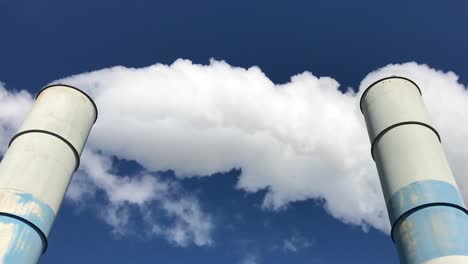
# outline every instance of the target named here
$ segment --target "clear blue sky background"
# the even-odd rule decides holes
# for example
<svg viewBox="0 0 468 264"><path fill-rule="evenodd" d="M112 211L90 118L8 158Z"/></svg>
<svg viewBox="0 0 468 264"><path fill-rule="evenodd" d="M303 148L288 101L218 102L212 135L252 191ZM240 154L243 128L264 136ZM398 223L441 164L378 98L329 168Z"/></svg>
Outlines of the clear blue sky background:
<svg viewBox="0 0 468 264"><path fill-rule="evenodd" d="M440 69L457 71L463 83L468 83L468 3L461 1L393 1L386 5L379 1L274 1L231 1L209 0L187 1L178 0L164 1L90 1L52 0L46 1L0 0L0 79L10 89L29 89L33 94L48 82L70 75L116 65L140 67L158 63L170 64L178 58L186 58L198 63L207 63L210 58L225 60L232 65L247 67L257 64L274 82L286 82L291 75L308 70L319 76L332 76L341 82L342 87L357 87L361 79L369 72L390 63L414 61L427 64ZM361 228L346 225L326 214L317 200L294 203L285 211L271 212L261 210L262 193L248 195L234 189L238 171L232 171L227 176L182 180L182 184L187 190L196 192L206 210L216 215L218 225L214 234L215 244L209 247L176 247L159 238L117 237L111 234L109 227L88 210L81 210L70 203L64 203L49 239L49 248L40 263L238 263L247 254L256 254L262 263L398 263L396 252L389 237L377 231L362 232ZM281 250L282 241L293 234L300 234L312 242L311 246L297 252ZM135 164L121 163L120 170L138 170ZM169 171L165 177L173 177Z"/></svg>

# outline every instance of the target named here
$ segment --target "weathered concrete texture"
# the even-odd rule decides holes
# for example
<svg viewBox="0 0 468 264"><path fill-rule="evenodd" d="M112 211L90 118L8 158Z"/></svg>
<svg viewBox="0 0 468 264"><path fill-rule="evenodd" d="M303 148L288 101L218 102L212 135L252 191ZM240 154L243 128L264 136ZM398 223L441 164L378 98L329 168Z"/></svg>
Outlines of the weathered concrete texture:
<svg viewBox="0 0 468 264"><path fill-rule="evenodd" d="M432 259L453 255L464 255L468 262L468 218L465 212L455 208L444 206L432 206L419 210L399 221L395 227L394 233L396 245L400 256L401 263L408 264L418 264L423 263Z"/></svg>
<svg viewBox="0 0 468 264"><path fill-rule="evenodd" d="M73 173L79 166L80 156L92 126L97 119L97 107L90 97L76 88L65 85L53 85L45 88L40 93L31 111L18 132L10 141L9 148L4 156L0 165L0 263L16 264L21 263L35 264L47 247L47 238L56 215L59 209Z"/></svg>
<svg viewBox="0 0 468 264"><path fill-rule="evenodd" d="M468 263L468 215L443 149L440 143L441 139L439 134L431 124L431 120L422 100L420 88L408 78L392 76L378 81L368 87L361 98L361 106L365 119L371 143L371 153L376 163L392 226L392 237L397 247L401 263L405 264L444 263Z"/></svg>

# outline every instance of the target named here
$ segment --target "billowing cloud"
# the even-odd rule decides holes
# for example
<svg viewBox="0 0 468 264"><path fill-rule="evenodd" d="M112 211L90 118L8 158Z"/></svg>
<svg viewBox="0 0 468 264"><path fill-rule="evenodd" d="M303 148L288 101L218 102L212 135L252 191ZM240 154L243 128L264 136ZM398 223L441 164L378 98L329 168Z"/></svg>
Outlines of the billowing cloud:
<svg viewBox="0 0 468 264"><path fill-rule="evenodd" d="M157 64L149 67L137 69L116 67L70 77L58 81L74 85L87 91L95 99L100 111L99 121L95 125L88 144L106 155L114 155L121 159L134 160L149 171L174 170L177 177L204 177L238 167L241 171L237 187L250 193L264 189L268 190L262 206L269 209L284 209L290 202L311 199L320 199L334 216L346 222L361 225L371 225L383 230L387 227L387 220L378 180L369 152L369 144L364 124L353 91L341 92L337 81L328 77L319 78L307 72L292 77L290 82L283 84L274 84L257 66L247 69L235 67L220 61L211 61L209 65L198 65L186 60L179 60L170 65Z"/></svg>
<svg viewBox="0 0 468 264"><path fill-rule="evenodd" d="M378 78L396 74L411 78L419 84L425 101L442 136L444 145L458 181L464 191L468 180L461 178L467 171L468 151L459 147L468 139L468 125L463 125L468 113L468 94L454 73L437 71L426 66L413 63L390 65L369 74L362 82L357 92L341 89L337 81L329 77L317 77L308 72L293 76L289 82L275 85L257 66L247 69L231 66L224 62L212 60L209 65L198 65L186 60L179 60L170 65L158 64L143 68L115 67L69 77L58 81L82 88L94 98L99 108L99 118L89 139L79 175L71 186L68 197L77 201L86 197L92 197L96 190L104 191L110 201L104 217L117 231L128 224L129 206L135 207L142 212L154 202L173 220L173 229L164 232L157 223L151 229L155 235L161 235L180 245L195 244L206 245L211 243L212 222L195 197L188 196L174 197L176 182L164 181L156 175L158 171L173 170L177 178L204 177L236 168L241 170L236 188L248 192L267 191L263 201L263 208L273 210L285 209L290 202L312 199L319 200L330 214L345 223L389 231L389 224L376 169L370 155L370 144L358 104L359 96L367 85ZM137 175L120 175L113 173L111 157L137 161L146 171ZM156 217L151 213L140 215L148 224Z"/></svg>

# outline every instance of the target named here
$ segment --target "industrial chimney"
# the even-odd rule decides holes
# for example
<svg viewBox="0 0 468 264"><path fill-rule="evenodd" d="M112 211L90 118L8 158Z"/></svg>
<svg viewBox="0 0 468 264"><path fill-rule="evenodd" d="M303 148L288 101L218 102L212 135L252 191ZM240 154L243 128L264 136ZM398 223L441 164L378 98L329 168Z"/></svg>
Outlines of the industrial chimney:
<svg viewBox="0 0 468 264"><path fill-rule="evenodd" d="M468 212L465 207L440 142L440 135L432 125L426 109L423 103L419 87L412 81L403 77L393 76L376 81L365 90L361 98L360 106L365 118L371 143L371 153L376 163L392 227L391 236L396 245L401 263L408 264L468 264Z"/></svg>
<svg viewBox="0 0 468 264"><path fill-rule="evenodd" d="M25 264L36 263L41 255L47 248L47 238L73 174L79 166L80 156L92 126L97 117L97 109L95 104L89 96L75 87L59 84L46 86L38 95L31 111L17 134L11 139L9 148L0 164L0 263L11 264Z"/></svg>

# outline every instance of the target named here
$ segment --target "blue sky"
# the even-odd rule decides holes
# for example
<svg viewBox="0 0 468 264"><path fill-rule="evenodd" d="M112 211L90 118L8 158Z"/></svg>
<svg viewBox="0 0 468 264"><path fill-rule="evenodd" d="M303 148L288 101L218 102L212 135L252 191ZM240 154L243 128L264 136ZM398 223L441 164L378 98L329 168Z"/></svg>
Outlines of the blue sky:
<svg viewBox="0 0 468 264"><path fill-rule="evenodd" d="M358 183L334 192L333 184L348 183L357 169L339 169L328 171L327 167L342 163L331 158L310 167L301 164L300 153L320 153L321 143L314 144L311 151L306 143L323 135L314 130L327 130L330 137L323 137L324 147L337 147L337 159L348 159L351 148L368 151L370 146L362 126L361 120L352 123L349 131L330 124L344 124L355 117L350 106L356 96L309 92L305 87L313 87L312 91L357 89L370 81L369 73L385 65L415 61L419 64L390 67L375 75L391 72L411 73L427 87L427 102L436 122L452 143L466 138L450 134L458 119L445 120L436 113L457 113L467 101L452 101L460 108L449 109L446 103L439 107L436 99L442 94L450 101L461 84L468 84L468 35L466 11L468 4L438 1L399 1L386 5L372 1L172 1L48 1L0 0L0 80L9 92L24 90L33 95L46 84L61 78L89 92L104 111L90 137L89 150L57 218L49 238L49 249L41 259L41 263L317 263L398 263L396 251L386 231L385 217L375 215L382 211L383 199L378 192L364 197L376 197L377 202L369 201L369 211L359 193L367 193L367 185ZM177 117L174 132L194 129L193 136L207 130L200 140L207 151L199 151L201 147L185 148L175 144L152 143L147 145L166 148L145 148L145 143L160 135L160 126L142 128L141 141L130 141L142 147L137 154L111 140L113 136L121 141L131 135L116 130L110 121L146 119L146 115ZM211 119L212 108L219 111L223 122L240 130L261 129L271 132L279 139L279 147L265 148L265 152L285 155L292 151L294 158L278 165L282 158L257 159L248 156L248 152L261 149L247 135L202 129ZM197 90L210 105L205 106L194 97L161 107L145 108L144 97L171 101L162 95L185 93L174 88L151 93L146 90L158 85L171 87L173 81L176 87L192 88L191 83L214 88ZM313 103L316 96L335 106L342 119L315 119L323 108L304 108L313 125L289 124L287 113L300 113L299 103ZM232 114L226 103L233 103L233 108L258 110L251 120L265 122L263 126L253 126L245 115ZM449 160L454 161L454 170L460 174L467 170L460 154L448 148ZM233 82L220 90L230 95L231 101L213 91L222 84L216 78ZM379 186L376 172L371 172L364 182L376 190ZM189 237L177 238L176 234L159 231L179 226ZM285 84L286 98L270 92L269 88L282 89L272 84ZM373 170L370 154L356 161L365 162L362 168ZM168 140L192 143L193 138L161 136ZM441 92L430 86L443 83L449 88ZM109 114L111 108L120 109L121 116ZM187 205L189 213L179 213L177 208ZM343 146L328 142L329 138L343 141ZM361 134L363 141L353 142L354 134ZM160 188L166 188L162 198L155 194ZM349 177L336 176L337 172L350 172ZM100 171L96 168L110 163L108 170ZM311 72L294 79L290 77L305 71ZM222 144L230 137L238 144ZM353 208L354 197L363 208ZM316 186L310 192L298 186ZM235 93L236 83L246 89ZM292 146L292 150L280 147L284 142ZM260 135L260 145L270 139ZM259 67L246 72L240 71L253 66ZM460 79L454 77L446 71L454 71ZM278 126L268 127L276 118ZM163 65L153 68L144 68L158 63ZM332 78L316 80L320 75ZM124 67L101 71L119 65ZM274 114L276 107L283 110ZM68 76L97 71L73 77Z"/></svg>

